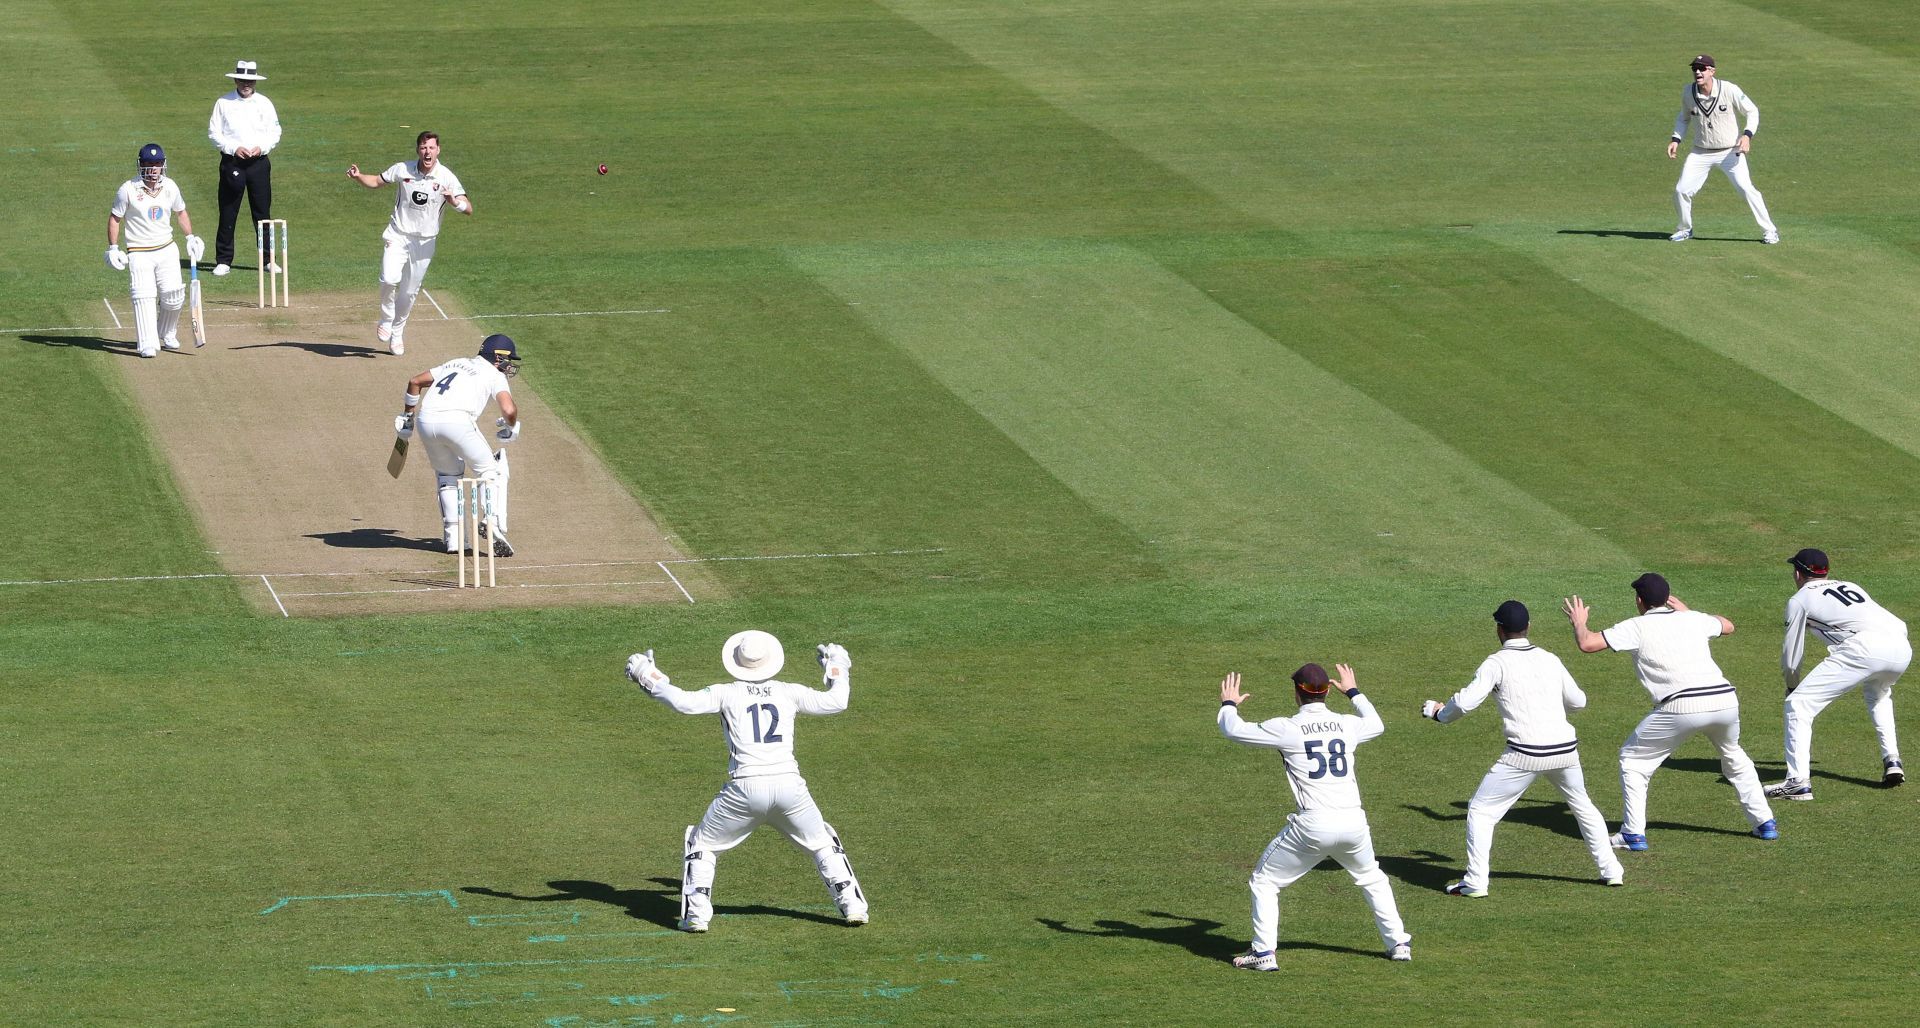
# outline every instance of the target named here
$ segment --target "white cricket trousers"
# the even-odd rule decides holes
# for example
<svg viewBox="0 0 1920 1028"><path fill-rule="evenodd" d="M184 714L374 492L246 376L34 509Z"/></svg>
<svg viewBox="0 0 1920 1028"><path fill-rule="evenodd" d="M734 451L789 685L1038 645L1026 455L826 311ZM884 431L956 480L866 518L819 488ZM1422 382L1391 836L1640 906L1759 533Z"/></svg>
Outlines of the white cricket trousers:
<svg viewBox="0 0 1920 1028"><path fill-rule="evenodd" d="M772 825L798 846L811 854L832 898L843 916L866 915L867 904L835 831L825 821L802 776L790 773L729 780L710 804L701 821L687 836L686 872L682 884L684 916L704 924L712 917L711 895L718 854L739 845L763 824Z"/></svg>
<svg viewBox="0 0 1920 1028"><path fill-rule="evenodd" d="M1624 743L1619 753L1623 803L1621 832L1630 834L1645 835L1646 798L1651 775L1680 745L1696 734L1705 735L1719 752L1722 774L1733 785L1741 806L1752 828L1774 818L1752 762L1739 744L1740 723L1737 705L1718 710L1693 713L1671 713L1656 709L1646 716Z"/></svg>
<svg viewBox="0 0 1920 1028"><path fill-rule="evenodd" d="M1762 195L1752 182L1745 155L1736 148L1714 151L1692 151L1686 155L1674 195L1679 230L1692 231L1692 199L1703 186L1712 168L1718 167L1732 183L1739 194L1747 203L1753 217L1763 232L1772 233L1777 230L1769 215Z"/></svg>
<svg viewBox="0 0 1920 1028"><path fill-rule="evenodd" d="M381 326L389 328L394 335L402 335L416 296L423 284L424 278L435 252L437 237L425 237L399 233L390 226L382 234L384 246L381 267L380 284Z"/></svg>
<svg viewBox="0 0 1920 1028"><path fill-rule="evenodd" d="M1252 951L1270 952L1276 948L1279 922L1279 891L1295 882L1325 858L1332 858L1342 865L1362 891L1373 914L1382 943L1386 949L1411 940L1402 923L1387 876L1379 869L1364 812L1357 810L1300 811L1289 815L1286 828L1267 845L1248 880L1252 895Z"/></svg>
<svg viewBox="0 0 1920 1028"><path fill-rule="evenodd" d="M1467 868L1462 881L1472 891L1488 890L1490 857L1495 826L1537 778L1545 778L1555 786L1571 810L1601 878L1612 878L1624 872L1610 845L1604 819L1586 792L1582 768L1578 764L1563 768L1533 771L1496 762L1486 774L1469 804L1466 829Z"/></svg>
<svg viewBox="0 0 1920 1028"><path fill-rule="evenodd" d="M180 252L177 243L170 242L161 248L126 252L130 282L130 302L133 309L137 352L142 356L156 356L163 344L178 348L176 334L180 311L184 305L185 287L180 267Z"/></svg>
<svg viewBox="0 0 1920 1028"><path fill-rule="evenodd" d="M1786 778L1802 781L1809 779L1813 721L1822 710L1848 691L1859 687L1884 760L1899 759L1892 698L1893 687L1913 659L1911 645L1905 636L1878 636L1858 635L1837 646L1807 674L1785 700L1784 719Z"/></svg>
<svg viewBox="0 0 1920 1028"><path fill-rule="evenodd" d="M442 519L443 542L450 553L461 549L458 484L462 477L486 479L493 494L487 498L496 515L496 524L505 532L504 519L499 516L504 500L503 476L493 451L471 416L459 411L423 412L416 416L416 429L436 475L436 493Z"/></svg>

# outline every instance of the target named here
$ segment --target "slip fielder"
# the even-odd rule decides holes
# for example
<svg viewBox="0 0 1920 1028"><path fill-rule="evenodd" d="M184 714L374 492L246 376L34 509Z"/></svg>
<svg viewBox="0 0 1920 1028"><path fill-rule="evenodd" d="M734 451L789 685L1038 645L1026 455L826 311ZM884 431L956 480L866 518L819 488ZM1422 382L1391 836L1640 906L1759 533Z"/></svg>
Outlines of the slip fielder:
<svg viewBox="0 0 1920 1028"><path fill-rule="evenodd" d="M1752 182L1746 158L1760 122L1760 112L1742 90L1731 82L1717 81L1714 58L1702 53L1690 62L1695 81L1684 88L1682 101L1667 149L1669 159L1676 158L1691 124L1695 140L1686 158L1674 194L1679 226L1669 239L1681 243L1693 237L1692 198L1702 188L1712 168L1720 168L1746 203L1763 233L1762 243L1778 244L1779 232L1770 218L1763 197ZM1744 131L1737 124L1735 111L1747 119Z"/></svg>
<svg viewBox="0 0 1920 1028"><path fill-rule="evenodd" d="M1262 853L1248 882L1252 895L1252 941L1249 951L1233 958L1234 967L1257 971L1275 971L1280 890L1294 883L1324 859L1333 858L1346 869L1367 900L1389 960L1411 961L1410 936L1405 930L1387 877L1378 865L1355 776L1356 747L1383 734L1385 726L1369 700L1359 690L1351 666L1337 663L1338 689L1350 699L1358 716L1332 712L1326 704L1331 679L1319 664L1308 663L1292 674L1298 713L1250 725L1240 717L1238 705L1251 697L1240 690L1241 674L1229 673L1221 684L1217 725L1229 740L1280 751L1287 780L1298 808Z"/></svg>
<svg viewBox="0 0 1920 1028"><path fill-rule="evenodd" d="M720 713L729 751L729 780L711 803L699 824L685 829L680 930L696 933L708 931L713 914L712 895L718 854L739 845L761 824L771 824L813 857L818 872L843 920L855 927L869 922L868 904L836 830L826 822L799 771L793 743L798 714L829 716L846 710L850 699L850 658L844 647L829 643L817 647L817 657L824 670L825 691L773 679L784 663L784 652L776 636L751 629L731 636L722 648L722 664L735 680L691 692L675 688L655 664L651 650L629 656L625 675L671 709L687 715Z"/></svg>
<svg viewBox="0 0 1920 1028"><path fill-rule="evenodd" d="M1518 600L1507 600L1492 614L1501 648L1482 662L1471 681L1444 704L1430 699L1423 704L1422 715L1443 724L1459 720L1493 695L1497 700L1508 746L1483 779L1469 803L1466 828L1467 868L1461 879L1446 886L1448 895L1477 898L1488 895L1490 854L1495 826L1538 776L1547 778L1558 789L1573 814L1604 885L1623 885L1623 869L1610 847L1605 821L1586 793L1575 733L1566 715L1585 708L1587 698L1558 657L1528 641L1530 613Z"/></svg>
<svg viewBox="0 0 1920 1028"><path fill-rule="evenodd" d="M1695 735L1705 735L1718 750L1722 774L1733 787L1755 838L1777 840L1778 827L1764 796L1753 763L1739 744L1740 728L1737 691L1711 657L1709 639L1734 633L1735 625L1725 617L1691 610L1672 593L1665 578L1649 571L1632 582L1638 614L1596 634L1588 626L1591 611L1579 596L1568 597L1563 604L1580 650L1591 654L1610 649L1634 654L1637 678L1656 703L1623 744L1619 753L1623 803L1621 831L1610 839L1615 848L1642 852L1649 848L1646 832L1646 797L1651 776L1677 747Z"/></svg>
<svg viewBox="0 0 1920 1028"><path fill-rule="evenodd" d="M1892 698L1893 687L1912 661L1906 623L1882 607L1857 583L1830 578L1827 554L1809 547L1788 558L1797 590L1788 602L1781 662L1787 691L1784 709L1786 780L1765 790L1766 796L1804 802L1813 799L1809 768L1813 721L1822 710L1847 692L1859 687L1883 757L1883 784L1890 787L1905 783L1898 747ZM1811 629L1829 645L1829 653L1804 678L1799 674L1806 634Z"/></svg>
<svg viewBox="0 0 1920 1028"><path fill-rule="evenodd" d="M174 240L170 218L177 213L186 238L188 260L197 263L203 254L204 242L194 234L184 198L176 184L166 176L166 156L160 144L148 142L137 153L138 176L120 185L110 210L105 258L110 269L130 272L130 297L135 324L137 353L144 358L156 357L161 349L180 350L176 328L187 297L180 266L180 252ZM126 252L119 249L124 229Z"/></svg>
<svg viewBox="0 0 1920 1028"><path fill-rule="evenodd" d="M382 236L384 244L380 278L381 315L376 327L376 337L395 355L404 354L404 327L435 252L443 206L449 205L464 214L473 215L473 206L457 176L439 160L440 146L438 134L423 130L416 139L416 161L394 163L379 175L361 173L356 163L347 169L348 177L373 190L388 182L397 184L394 209Z"/></svg>

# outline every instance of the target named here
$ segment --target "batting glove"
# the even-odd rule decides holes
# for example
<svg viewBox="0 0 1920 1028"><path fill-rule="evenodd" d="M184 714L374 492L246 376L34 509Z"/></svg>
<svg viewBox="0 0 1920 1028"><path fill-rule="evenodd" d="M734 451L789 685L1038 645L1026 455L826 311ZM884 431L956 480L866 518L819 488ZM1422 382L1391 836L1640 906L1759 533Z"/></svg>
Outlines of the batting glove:
<svg viewBox="0 0 1920 1028"><path fill-rule="evenodd" d="M655 694L661 688L671 684L668 676L656 667L651 649L645 652L632 654L627 663L625 671L627 677L639 685L650 694Z"/></svg>
<svg viewBox="0 0 1920 1028"><path fill-rule="evenodd" d="M837 644L824 643L817 646L817 658L825 672L825 680L830 683L835 677L845 677L851 669L851 659L845 648Z"/></svg>
<svg viewBox="0 0 1920 1028"><path fill-rule="evenodd" d="M410 439L414 429L414 415L410 413L404 413L395 417L394 425L396 434L400 439Z"/></svg>
<svg viewBox="0 0 1920 1028"><path fill-rule="evenodd" d="M1444 705L1438 701L1431 700L1427 700L1423 703L1422 710L1422 717L1437 720L1437 715Z"/></svg>
<svg viewBox="0 0 1920 1028"><path fill-rule="evenodd" d="M496 424L499 429L496 433L496 437L503 446L518 439L521 431L522 421L516 421L510 427L505 418L501 417L496 420Z"/></svg>
<svg viewBox="0 0 1920 1028"><path fill-rule="evenodd" d="M116 246L109 246L105 252L105 261L110 268L116 271L125 271L128 266L128 257Z"/></svg>
<svg viewBox="0 0 1920 1028"><path fill-rule="evenodd" d="M186 238L186 253L191 263L199 263L204 254L204 241L196 235L188 234Z"/></svg>

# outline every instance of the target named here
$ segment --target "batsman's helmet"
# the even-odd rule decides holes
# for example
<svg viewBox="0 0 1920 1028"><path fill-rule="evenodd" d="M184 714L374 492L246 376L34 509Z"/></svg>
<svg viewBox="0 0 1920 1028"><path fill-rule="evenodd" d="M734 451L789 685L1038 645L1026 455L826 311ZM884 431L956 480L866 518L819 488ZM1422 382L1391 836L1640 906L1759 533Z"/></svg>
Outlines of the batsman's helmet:
<svg viewBox="0 0 1920 1028"><path fill-rule="evenodd" d="M517 363L520 359L514 340L503 334L493 334L484 339L478 355L487 360L509 377L517 373Z"/></svg>
<svg viewBox="0 0 1920 1028"><path fill-rule="evenodd" d="M165 174L166 164L166 156L162 147L156 143L148 143L141 147L137 156L140 177L150 184L155 183Z"/></svg>

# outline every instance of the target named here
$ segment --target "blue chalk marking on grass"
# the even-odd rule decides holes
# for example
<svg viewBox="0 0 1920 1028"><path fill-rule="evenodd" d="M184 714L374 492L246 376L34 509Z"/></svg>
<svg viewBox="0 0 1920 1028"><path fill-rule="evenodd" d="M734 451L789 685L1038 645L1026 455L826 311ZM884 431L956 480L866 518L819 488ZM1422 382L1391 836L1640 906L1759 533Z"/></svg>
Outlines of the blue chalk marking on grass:
<svg viewBox="0 0 1920 1028"><path fill-rule="evenodd" d="M450 908L458 909L458 902L449 889L423 891L309 896L283 896L274 904L259 912L259 916L269 915L296 901L336 901L386 898L391 899L444 899Z"/></svg>
<svg viewBox="0 0 1920 1028"><path fill-rule="evenodd" d="M534 935L527 938L527 943L547 943L609 938L636 938L676 936L683 933L673 929L645 930L593 933Z"/></svg>
<svg viewBox="0 0 1920 1028"><path fill-rule="evenodd" d="M403 970L468 969L546 966L574 966L612 964L655 964L664 969L700 968L710 966L684 962L659 963L661 958L652 956L618 957L469 962L414 963L343 965L309 965L308 971L336 971L348 974L376 973Z"/></svg>
<svg viewBox="0 0 1920 1028"><path fill-rule="evenodd" d="M672 994L650 994L643 995L609 996L605 997L610 1004L616 1006L646 1006L663 999L669 998Z"/></svg>
<svg viewBox="0 0 1920 1028"><path fill-rule="evenodd" d="M985 954L977 953L961 955L949 954L937 952L919 954L914 958L916 962L967 963L988 962L988 958Z"/></svg>
<svg viewBox="0 0 1920 1028"><path fill-rule="evenodd" d="M469 915L468 921L471 926L477 927L543 925L576 925L588 915L581 911L563 911L555 913L525 913L478 915Z"/></svg>

